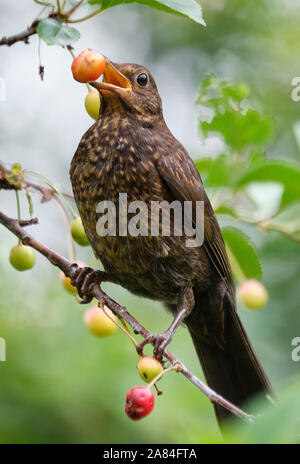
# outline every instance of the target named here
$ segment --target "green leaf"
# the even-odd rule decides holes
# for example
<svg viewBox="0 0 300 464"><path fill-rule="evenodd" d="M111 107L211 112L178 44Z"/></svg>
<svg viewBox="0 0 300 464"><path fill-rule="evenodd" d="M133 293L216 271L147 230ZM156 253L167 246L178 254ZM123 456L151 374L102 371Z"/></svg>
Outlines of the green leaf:
<svg viewBox="0 0 300 464"><path fill-rule="evenodd" d="M90 5L97 4L101 5L103 10L115 6L123 4L136 3L154 8L166 12L171 13L190 18L192 20L205 26L206 25L202 15L202 9L196 0L89 0Z"/></svg>
<svg viewBox="0 0 300 464"><path fill-rule="evenodd" d="M207 105L218 109L219 105L222 105L223 107L232 109L233 108L232 104L234 103L239 105L244 99L248 97L250 90L248 86L244 82L238 83L227 81L220 81L213 73L209 73L203 80L199 91L199 95L197 101L198 103Z"/></svg>
<svg viewBox="0 0 300 464"><path fill-rule="evenodd" d="M248 171L239 179L238 186L243 187L252 182L264 182L268 181L281 183L284 187L281 203L281 207L285 206L300 198L300 167L297 165L289 162L281 161L266 161L264 164Z"/></svg>
<svg viewBox="0 0 300 464"><path fill-rule="evenodd" d="M225 205L221 205L214 210L216 215L228 215L232 217L237 218L237 215L229 206Z"/></svg>
<svg viewBox="0 0 300 464"><path fill-rule="evenodd" d="M271 138L273 134L273 121L267 116L261 114L254 110L250 109L244 114L237 111L226 110L223 114L216 114L211 122L201 122L200 128L205 136L210 132L219 132L222 134L227 145L237 151L240 151L249 146L261 146L266 144Z"/></svg>
<svg viewBox="0 0 300 464"><path fill-rule="evenodd" d="M256 411L260 414L255 417L254 423L248 424L236 419L230 422L224 434L227 443L242 444L300 444L300 438L299 432L300 428L300 377L293 377L278 391L276 391L276 404L266 404L266 400L260 395L250 402L245 405L246 410ZM296 346L290 346L290 354Z"/></svg>
<svg viewBox="0 0 300 464"><path fill-rule="evenodd" d="M239 83L233 84L226 82L222 82L223 93L225 97L230 98L237 102L241 102L242 101L248 97L250 93L250 89L247 84L243 82Z"/></svg>
<svg viewBox="0 0 300 464"><path fill-rule="evenodd" d="M233 272L238 280L243 280L243 278L262 278L262 271L260 262L256 251L248 236L247 236L238 229L230 227L223 227L222 232L224 238Z"/></svg>
<svg viewBox="0 0 300 464"><path fill-rule="evenodd" d="M250 92L249 87L244 83L235 83L224 81L220 81L214 74L210 74L203 79L200 89L197 102L202 105L206 106L213 110L213 116L210 122L200 120L200 129L205 137L211 132L220 133L231 150L238 153L247 149L248 154L249 148L256 149L261 147L268 143L273 134L273 120L268 116L250 108L246 100Z"/></svg>
<svg viewBox="0 0 300 464"><path fill-rule="evenodd" d="M226 155L221 155L216 158L212 164L206 179L206 183L208 187L219 187L223 186L228 187L234 185L237 179L237 174L234 163L230 156Z"/></svg>
<svg viewBox="0 0 300 464"><path fill-rule="evenodd" d="M288 237L296 241L300 242L300 201L298 201L285 208L277 215L268 221L267 225L269 229L280 231L288 235Z"/></svg>
<svg viewBox="0 0 300 464"><path fill-rule="evenodd" d="M45 41L49 45L59 45L64 46L72 43L76 41L80 38L80 34L78 30L72 27L68 27L67 25L59 23L59 22L52 18L46 18L41 21L38 25L37 30L39 37Z"/></svg>

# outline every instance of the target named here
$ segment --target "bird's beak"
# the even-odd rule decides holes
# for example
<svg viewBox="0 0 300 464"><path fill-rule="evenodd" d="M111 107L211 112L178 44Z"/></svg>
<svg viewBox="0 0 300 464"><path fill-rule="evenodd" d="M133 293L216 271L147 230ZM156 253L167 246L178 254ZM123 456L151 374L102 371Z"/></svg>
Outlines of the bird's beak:
<svg viewBox="0 0 300 464"><path fill-rule="evenodd" d="M98 90L102 93L112 92L121 96L128 92L132 92L132 86L128 80L111 62L107 61L103 76L103 82L99 81L89 82L89 84Z"/></svg>

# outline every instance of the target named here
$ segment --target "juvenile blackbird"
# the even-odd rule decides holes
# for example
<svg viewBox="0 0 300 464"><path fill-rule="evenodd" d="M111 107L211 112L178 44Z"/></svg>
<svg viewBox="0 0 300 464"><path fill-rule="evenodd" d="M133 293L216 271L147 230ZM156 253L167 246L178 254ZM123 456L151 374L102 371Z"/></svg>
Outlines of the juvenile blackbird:
<svg viewBox="0 0 300 464"><path fill-rule="evenodd" d="M138 64L118 64L108 61L102 82L90 83L101 93L101 108L99 118L83 136L71 163L70 174L74 195L87 237L96 255L101 261L106 272L102 272L99 279L118 283L135 294L161 301L175 316L170 328L161 334L149 337L155 341L154 355L159 358L178 326L184 321L189 331L209 386L236 405L240 405L257 392L271 392L271 386L258 360L236 311L234 282L222 235L214 212L203 186L200 175L187 152L171 133L164 120L161 99L154 80L148 70ZM151 201L192 201L192 214L194 218L197 200L204 202L204 241L202 246L187 247L185 235L134 236L121 234L101 236L96 232L96 224L100 214L95 211L100 201L108 200L118 205L120 193L126 193L128 203L139 199L149 205ZM215 405L215 413L220 423L231 414L219 405ZM147 343L149 339L140 344L139 351Z"/></svg>

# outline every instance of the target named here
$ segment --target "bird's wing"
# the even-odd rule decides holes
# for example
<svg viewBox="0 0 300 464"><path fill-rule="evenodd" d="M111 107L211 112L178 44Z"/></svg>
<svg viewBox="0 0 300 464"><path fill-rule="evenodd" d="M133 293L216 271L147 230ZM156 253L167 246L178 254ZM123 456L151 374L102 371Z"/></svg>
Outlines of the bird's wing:
<svg viewBox="0 0 300 464"><path fill-rule="evenodd" d="M184 149L176 149L177 150L170 155L161 156L157 162L157 168L160 175L177 200L184 201L193 201L193 217L195 210L195 201L204 201L204 241L203 246L211 262L219 274L225 281L228 289L234 300L234 284L231 269L227 255L223 238L215 215L213 209L204 189L201 178L193 162Z"/></svg>

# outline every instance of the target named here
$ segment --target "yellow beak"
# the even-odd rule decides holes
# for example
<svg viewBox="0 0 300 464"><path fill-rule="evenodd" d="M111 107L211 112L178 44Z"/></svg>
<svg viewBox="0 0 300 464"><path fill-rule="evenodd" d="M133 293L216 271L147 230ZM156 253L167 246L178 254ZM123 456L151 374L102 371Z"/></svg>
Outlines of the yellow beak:
<svg viewBox="0 0 300 464"><path fill-rule="evenodd" d="M103 82L99 81L89 82L89 84L101 92L111 92L121 94L124 92L128 92L132 91L132 86L128 80L112 63L108 61L105 68L103 76Z"/></svg>

